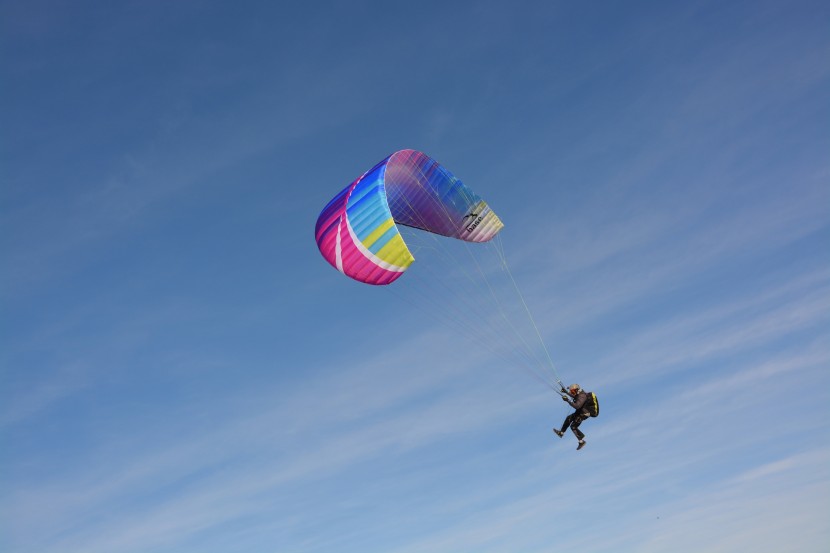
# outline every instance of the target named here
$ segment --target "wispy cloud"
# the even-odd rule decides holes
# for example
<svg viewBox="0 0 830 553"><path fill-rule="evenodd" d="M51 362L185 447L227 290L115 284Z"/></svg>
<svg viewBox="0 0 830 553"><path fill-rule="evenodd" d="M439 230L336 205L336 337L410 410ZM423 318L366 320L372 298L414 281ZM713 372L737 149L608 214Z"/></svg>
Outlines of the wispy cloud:
<svg viewBox="0 0 830 553"><path fill-rule="evenodd" d="M68 365L48 374L39 382L12 397L8 397L0 409L0 428L10 425L18 424L28 418L49 409L54 403L85 389L92 385L93 380L88 373L88 369L80 365ZM7 387L11 384L7 382Z"/></svg>
<svg viewBox="0 0 830 553"><path fill-rule="evenodd" d="M256 512L264 495L280 494L283 488L295 489L301 482L320 479L344 471L362 461L382 454L397 456L485 426L520 416L514 405L492 408L500 401L493 391L470 389L462 395L440 393L451 379L469 373L472 367L460 365L390 378L387 359L380 358L338 371L337 376L291 397L280 394L277 406L266 406L274 401L273 389L253 400L226 424L197 434L188 440L171 442L164 432L155 438L150 432L94 454L92 464L64 479L14 491L14 512L7 512L21 535L36 536L42 550L89 551L151 547ZM147 511L143 499L157 490L182 487ZM424 351L424 343L434 343L434 335L411 344L413 350ZM244 471L224 469L230 461L247 467ZM194 479L201 483L197 488L183 483ZM189 433L186 426L176 423L182 432ZM364 382L365 386L355 389L354 382ZM404 407L413 400L418 406Z"/></svg>
<svg viewBox="0 0 830 553"><path fill-rule="evenodd" d="M610 352L599 361L602 366L614 366L618 368L605 384L651 375L669 370L678 365L687 366L728 354L759 348L799 330L816 329L828 318L827 271L820 271L753 296L734 298L732 302L722 302L708 309L677 315L644 328L630 332L624 345Z"/></svg>

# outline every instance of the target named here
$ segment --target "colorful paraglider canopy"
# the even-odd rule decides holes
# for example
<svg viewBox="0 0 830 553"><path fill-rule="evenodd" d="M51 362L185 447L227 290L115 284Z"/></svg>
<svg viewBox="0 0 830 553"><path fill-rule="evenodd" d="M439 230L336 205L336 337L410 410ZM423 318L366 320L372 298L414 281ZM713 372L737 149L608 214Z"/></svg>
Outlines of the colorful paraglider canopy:
<svg viewBox="0 0 830 553"><path fill-rule="evenodd" d="M396 225L403 225L470 242L487 242L503 228L503 223L482 199L437 162L424 154L414 150L401 150L390 155L344 189L331 200L318 217L315 234L318 247L324 258L342 273L358 281L378 285L388 284L398 279L414 260Z"/></svg>

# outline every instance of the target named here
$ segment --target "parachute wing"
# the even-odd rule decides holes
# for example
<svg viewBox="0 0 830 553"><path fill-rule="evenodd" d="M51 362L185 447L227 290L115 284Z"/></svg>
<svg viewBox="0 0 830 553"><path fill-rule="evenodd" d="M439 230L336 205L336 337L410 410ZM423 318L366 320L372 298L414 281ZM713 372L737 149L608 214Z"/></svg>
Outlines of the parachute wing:
<svg viewBox="0 0 830 553"><path fill-rule="evenodd" d="M424 154L414 150L402 150L392 154L337 194L322 211L317 220L315 235L319 251L330 264L346 275L361 282L377 285L389 284L398 279L414 260L398 228L398 224L416 228L429 232L470 242L487 242L503 228L503 223L482 199L437 162Z"/></svg>

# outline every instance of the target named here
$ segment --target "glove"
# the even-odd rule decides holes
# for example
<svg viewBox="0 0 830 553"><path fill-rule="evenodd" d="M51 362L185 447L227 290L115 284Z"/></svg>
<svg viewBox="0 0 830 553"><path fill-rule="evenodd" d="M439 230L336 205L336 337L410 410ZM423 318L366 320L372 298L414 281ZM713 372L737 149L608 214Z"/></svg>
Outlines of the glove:
<svg viewBox="0 0 830 553"><path fill-rule="evenodd" d="M561 396L562 400L567 402L571 402L570 401L567 397L563 396Z"/></svg>

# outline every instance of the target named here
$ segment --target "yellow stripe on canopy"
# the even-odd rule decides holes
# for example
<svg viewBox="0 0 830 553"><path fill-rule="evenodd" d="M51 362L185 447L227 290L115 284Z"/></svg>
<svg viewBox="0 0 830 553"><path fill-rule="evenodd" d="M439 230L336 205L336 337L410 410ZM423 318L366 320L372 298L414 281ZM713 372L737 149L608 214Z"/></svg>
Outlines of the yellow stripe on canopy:
<svg viewBox="0 0 830 553"><path fill-rule="evenodd" d="M370 233L362 242L367 248L371 248L374 243L389 229L394 225L394 220L390 217Z"/></svg>
<svg viewBox="0 0 830 553"><path fill-rule="evenodd" d="M409 251L404 242L400 234L396 234L377 252L376 256L387 262L398 266L404 268L408 267L414 260L414 258Z"/></svg>

